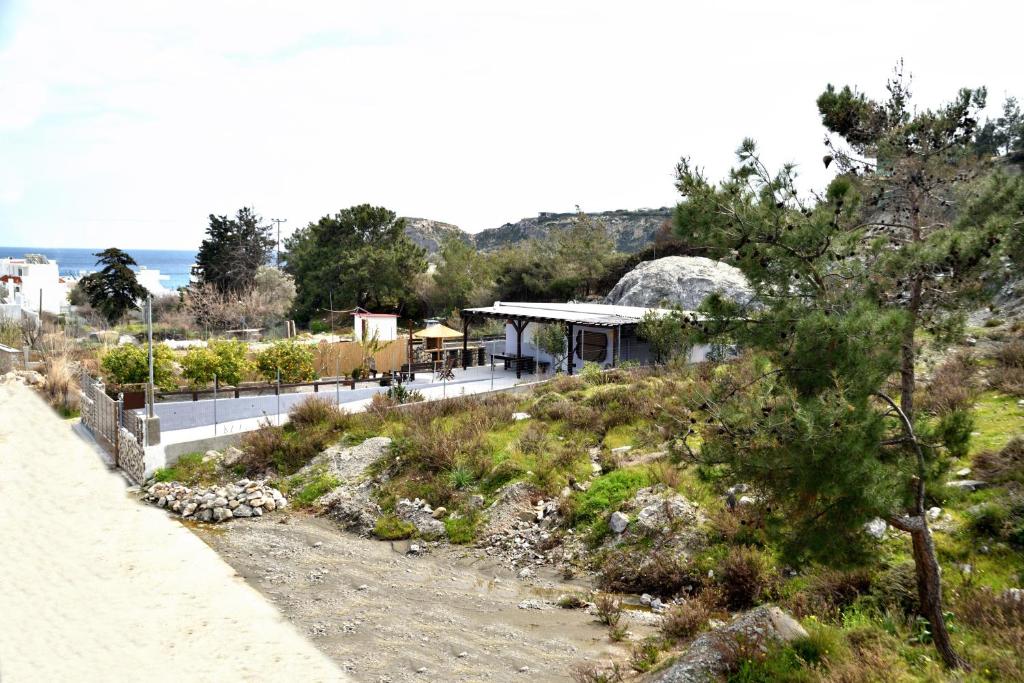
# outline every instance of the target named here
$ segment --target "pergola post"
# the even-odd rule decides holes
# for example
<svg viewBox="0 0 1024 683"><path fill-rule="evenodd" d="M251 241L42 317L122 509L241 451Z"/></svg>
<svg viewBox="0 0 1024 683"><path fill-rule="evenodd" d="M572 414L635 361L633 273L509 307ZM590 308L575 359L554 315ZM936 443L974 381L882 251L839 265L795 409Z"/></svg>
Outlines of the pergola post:
<svg viewBox="0 0 1024 683"><path fill-rule="evenodd" d="M616 326L611 329L612 359L612 366L617 368L619 360L619 348L621 332L621 326Z"/></svg>
<svg viewBox="0 0 1024 683"><path fill-rule="evenodd" d="M567 374L571 376L573 374L574 358L573 329L573 325L570 321L566 326L567 336Z"/></svg>
<svg viewBox="0 0 1024 683"><path fill-rule="evenodd" d="M513 326L516 331L516 375L517 379L521 379L522 347L522 334L526 323L520 320L513 321Z"/></svg>
<svg viewBox="0 0 1024 683"><path fill-rule="evenodd" d="M463 333L462 356L462 369L466 370L468 366L468 343L469 321L469 317L463 317Z"/></svg>

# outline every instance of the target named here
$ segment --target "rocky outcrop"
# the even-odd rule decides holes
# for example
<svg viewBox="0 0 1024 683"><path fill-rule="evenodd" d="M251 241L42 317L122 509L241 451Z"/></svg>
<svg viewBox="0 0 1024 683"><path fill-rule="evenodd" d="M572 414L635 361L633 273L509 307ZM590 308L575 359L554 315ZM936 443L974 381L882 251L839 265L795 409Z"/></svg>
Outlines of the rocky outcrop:
<svg viewBox="0 0 1024 683"><path fill-rule="evenodd" d="M322 468L341 483L318 501L324 515L334 520L347 530L368 536L372 533L377 519L381 516L382 510L374 498L374 482L364 477L365 469L387 454L392 442L389 437L372 437L353 447L332 446L326 449L298 473L307 476Z"/></svg>
<svg viewBox="0 0 1024 683"><path fill-rule="evenodd" d="M697 637L673 665L658 679L659 683L704 683L722 678L734 664L732 654L739 643L765 651L771 643L788 642L808 636L805 629L792 617L774 605L762 605L738 616L726 626L703 634Z"/></svg>
<svg viewBox="0 0 1024 683"><path fill-rule="evenodd" d="M159 482L150 486L143 496L144 500L186 518L193 518L202 522L222 522L232 518L249 517L258 517L287 505L287 501L280 491L267 485L265 481L242 479L232 484L193 489L179 482Z"/></svg>
<svg viewBox="0 0 1024 683"><path fill-rule="evenodd" d="M465 232L455 225L430 219L413 217L405 217L405 232L411 241L425 250L429 256L436 255L440 250L442 244L449 237L454 236L468 243L473 243L473 237Z"/></svg>
<svg viewBox="0 0 1024 683"><path fill-rule="evenodd" d="M611 238L619 251L630 253L638 251L652 242L663 224L671 219L674 209L666 207L655 209L620 210L592 213L586 213L588 217L605 225ZM534 239L543 239L558 231L569 227L576 218L577 213L557 213L541 212L538 216L524 219L495 228L481 231L473 236L475 244L479 250L486 251Z"/></svg>
<svg viewBox="0 0 1024 683"><path fill-rule="evenodd" d="M695 310L711 292L718 292L730 299L744 304L752 299L752 291L746 279L738 269L727 264L702 257L670 256L650 261L645 261L621 278L605 299L605 303L630 306L653 307L677 305L686 310Z"/></svg>

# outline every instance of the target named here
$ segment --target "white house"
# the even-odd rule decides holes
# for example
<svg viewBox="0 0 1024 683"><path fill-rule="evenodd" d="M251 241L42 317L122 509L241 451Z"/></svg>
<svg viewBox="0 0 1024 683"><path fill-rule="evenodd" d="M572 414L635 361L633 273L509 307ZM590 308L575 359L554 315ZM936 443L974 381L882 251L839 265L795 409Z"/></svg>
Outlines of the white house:
<svg viewBox="0 0 1024 683"><path fill-rule="evenodd" d="M361 342L376 337L380 342L397 340L397 324L398 316L393 314L373 313L357 308L353 313L354 321L354 341Z"/></svg>
<svg viewBox="0 0 1024 683"><path fill-rule="evenodd" d="M650 310L659 315L668 315L671 311L664 309L589 303L564 303L495 302L492 307L464 309L461 313L466 320L485 318L502 319L506 322L504 353L495 357L515 365L519 375L523 364L529 367L536 363L553 363L554 359L535 344L534 336L542 324L560 324L566 327L567 362L561 369L571 374L581 369L585 362L593 362L605 367L613 367L624 361L635 361L643 364L652 362L649 345L637 336L637 325ZM705 359L709 351L708 346L697 346L691 349L690 362L699 362Z"/></svg>
<svg viewBox="0 0 1024 683"><path fill-rule="evenodd" d="M8 258L0 259L0 282L5 286L7 293L6 301L8 305L15 305L26 311L37 314L41 311L57 315L66 301L67 289L61 280L57 263L50 261L44 256L33 254L26 254L24 258Z"/></svg>

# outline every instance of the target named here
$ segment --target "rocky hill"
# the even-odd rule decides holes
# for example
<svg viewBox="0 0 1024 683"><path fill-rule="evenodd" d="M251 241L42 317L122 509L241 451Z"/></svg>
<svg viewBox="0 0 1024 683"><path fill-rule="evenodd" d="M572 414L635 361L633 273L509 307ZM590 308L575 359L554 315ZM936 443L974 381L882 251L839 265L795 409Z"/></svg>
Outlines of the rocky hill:
<svg viewBox="0 0 1024 683"><path fill-rule="evenodd" d="M406 232L412 241L426 250L429 256L437 253L444 238L449 235L456 235L475 245L480 251L489 251L528 240L548 237L553 231L568 227L576 213L559 213L541 212L538 216L524 219L474 234L467 233L455 225L424 218L406 217ZM587 214L593 219L604 223L620 251L630 253L638 252L654 241L655 236L664 223L672 217L673 208L665 207L657 209L619 210Z"/></svg>
<svg viewBox="0 0 1024 683"><path fill-rule="evenodd" d="M473 242L473 237L462 230L456 225L430 219L413 217L406 217L406 233L413 242L427 251L428 255L435 255L440 249L441 244L448 235L455 235L469 242Z"/></svg>
<svg viewBox="0 0 1024 683"><path fill-rule="evenodd" d="M655 235L664 222L672 218L673 208L666 207L657 209L619 210L587 214L593 219L604 222L619 251L631 253L639 250L654 240ZM542 212L537 217L527 218L495 228L482 231L473 236L477 248L484 251L492 250L527 240L546 237L553 231L569 226L576 214Z"/></svg>

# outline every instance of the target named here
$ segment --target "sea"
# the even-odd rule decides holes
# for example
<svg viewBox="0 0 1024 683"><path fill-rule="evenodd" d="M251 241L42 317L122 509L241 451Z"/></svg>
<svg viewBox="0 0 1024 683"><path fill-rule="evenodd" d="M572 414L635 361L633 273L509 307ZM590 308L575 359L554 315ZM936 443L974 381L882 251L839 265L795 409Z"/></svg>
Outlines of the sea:
<svg viewBox="0 0 1024 683"><path fill-rule="evenodd" d="M170 276L161 283L167 288L172 290L189 285L191 267L194 263L197 255L196 251L139 249L125 249L139 265L151 270L159 270L162 275ZM61 275L78 276L97 270L95 253L103 249L69 248L18 247L0 247L0 258L20 258L28 254L40 254L57 263Z"/></svg>

